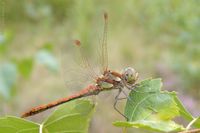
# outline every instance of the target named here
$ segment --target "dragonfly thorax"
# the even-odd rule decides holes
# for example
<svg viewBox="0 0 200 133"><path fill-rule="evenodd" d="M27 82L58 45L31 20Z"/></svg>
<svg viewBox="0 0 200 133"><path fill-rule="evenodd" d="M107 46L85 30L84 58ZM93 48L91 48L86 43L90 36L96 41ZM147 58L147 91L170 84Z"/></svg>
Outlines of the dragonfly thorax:
<svg viewBox="0 0 200 133"><path fill-rule="evenodd" d="M136 80L137 82L138 76L138 72L134 71L136 70L131 67L126 67L128 68L123 69L122 73L122 77L121 78L124 82L125 84L130 85L135 84Z"/></svg>
<svg viewBox="0 0 200 133"><path fill-rule="evenodd" d="M104 71L103 75L101 75L98 79L97 77L96 84L103 89L108 89L108 90L113 88L118 89L115 87L119 86L119 85L121 82L121 74L114 72L110 70L105 70L107 71Z"/></svg>
<svg viewBox="0 0 200 133"><path fill-rule="evenodd" d="M134 85L138 78L138 72L134 71L136 70L130 67L128 67L124 69L123 70L121 74L113 71L108 70L104 72L105 73L96 80L97 85L101 87L103 89L108 89L115 88L115 89L119 88L123 88L124 84L126 86L130 86Z"/></svg>

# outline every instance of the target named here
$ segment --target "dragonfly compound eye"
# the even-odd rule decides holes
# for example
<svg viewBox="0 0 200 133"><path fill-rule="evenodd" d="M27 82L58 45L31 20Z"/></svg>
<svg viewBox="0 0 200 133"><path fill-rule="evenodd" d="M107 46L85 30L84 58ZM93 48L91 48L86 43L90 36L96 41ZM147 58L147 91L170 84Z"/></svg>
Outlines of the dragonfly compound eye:
<svg viewBox="0 0 200 133"><path fill-rule="evenodd" d="M122 75L123 80L127 83L130 84L134 84L138 78L138 74L133 68L129 67L128 67L124 69Z"/></svg>

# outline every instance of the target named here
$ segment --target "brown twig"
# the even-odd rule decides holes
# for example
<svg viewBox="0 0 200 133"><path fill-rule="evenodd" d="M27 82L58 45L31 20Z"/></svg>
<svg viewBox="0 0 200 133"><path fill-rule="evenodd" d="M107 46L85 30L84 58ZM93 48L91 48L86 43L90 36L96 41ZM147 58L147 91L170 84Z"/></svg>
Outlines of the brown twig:
<svg viewBox="0 0 200 133"><path fill-rule="evenodd" d="M192 129L192 130L180 132L178 133L200 133L200 129Z"/></svg>

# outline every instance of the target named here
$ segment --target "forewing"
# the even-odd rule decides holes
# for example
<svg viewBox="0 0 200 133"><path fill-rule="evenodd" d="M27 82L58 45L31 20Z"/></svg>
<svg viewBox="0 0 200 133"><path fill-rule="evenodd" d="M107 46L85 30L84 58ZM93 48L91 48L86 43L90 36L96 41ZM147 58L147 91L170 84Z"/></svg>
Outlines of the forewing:
<svg viewBox="0 0 200 133"><path fill-rule="evenodd" d="M107 71L108 65L108 58L107 43L107 37L108 23L108 14L106 13L104 13L104 27L103 31L102 40L100 43L100 58L102 70L103 73L106 69Z"/></svg>
<svg viewBox="0 0 200 133"><path fill-rule="evenodd" d="M80 52L80 50L75 44L74 46L74 41L69 41L66 43L61 45L60 55L61 69L61 75L64 83L68 90L71 92L79 90L85 87L89 84L94 83L94 77L92 72L88 65L85 61L86 61L84 56L84 59L82 56L83 56Z"/></svg>

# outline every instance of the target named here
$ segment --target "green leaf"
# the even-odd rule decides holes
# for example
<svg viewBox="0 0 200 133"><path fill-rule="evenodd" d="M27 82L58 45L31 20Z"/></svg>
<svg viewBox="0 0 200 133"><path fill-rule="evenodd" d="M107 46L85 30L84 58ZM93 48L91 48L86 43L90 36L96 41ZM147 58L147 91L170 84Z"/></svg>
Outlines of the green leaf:
<svg viewBox="0 0 200 133"><path fill-rule="evenodd" d="M179 109L174 99L175 92L166 92L160 91L161 85L162 87L161 79L149 79L141 82L138 87L135 88L136 91L131 91L129 95L129 99L127 101L125 109L125 114L128 119L129 117L129 121L134 121L138 120L151 119L165 120L169 120L179 115Z"/></svg>
<svg viewBox="0 0 200 133"><path fill-rule="evenodd" d="M175 94L174 99L175 101L180 110L179 111L181 116L185 118L187 120L191 120L189 121L193 120L193 116L187 111L181 102Z"/></svg>
<svg viewBox="0 0 200 133"><path fill-rule="evenodd" d="M193 126L197 128L200 128L200 117L196 117L198 118L194 118L188 125L187 128L188 130Z"/></svg>
<svg viewBox="0 0 200 133"><path fill-rule="evenodd" d="M155 131L166 132L170 132L181 131L185 129L183 126L179 125L172 121L161 121L155 120L157 121L151 120L139 120L141 121L128 122L124 122L120 121L113 123L115 126L120 127L126 127L143 128L149 130Z"/></svg>
<svg viewBox="0 0 200 133"><path fill-rule="evenodd" d="M200 128L200 117L194 118L186 109L176 95L174 95L174 100L175 100L177 105L179 108L180 115L184 118L189 121L192 121L187 125L192 126L193 124L194 127L199 128Z"/></svg>
<svg viewBox="0 0 200 133"><path fill-rule="evenodd" d="M59 65L57 59L51 54L53 53L51 53L47 50L41 50L37 53L36 57L36 61L40 64L44 65L50 70L54 72L58 71Z"/></svg>
<svg viewBox="0 0 200 133"><path fill-rule="evenodd" d="M39 131L39 124L34 123L23 119L11 116L7 116L5 117L1 117L0 120L0 132L3 133L38 133Z"/></svg>
<svg viewBox="0 0 200 133"><path fill-rule="evenodd" d="M61 132L80 133L87 133L88 131L89 123L92 115L94 111L95 106L91 101L85 100L74 100L76 101L69 102L65 104L58 108L55 112L51 114L47 120L43 123L43 131L44 133L55 132Z"/></svg>
<svg viewBox="0 0 200 133"><path fill-rule="evenodd" d="M171 120L175 117L180 115L179 113L179 109L174 98L177 94L174 92L161 91L162 84L161 79L148 79L141 82L130 92L129 97L126 104L125 111L124 115L128 118L128 122L115 122L114 125L116 126L125 127L129 127L142 128L157 131L167 132L176 131L180 131L184 130L183 126L178 124Z"/></svg>
<svg viewBox="0 0 200 133"><path fill-rule="evenodd" d="M31 58L26 58L28 59L24 59L20 61L19 60L17 66L18 64L18 69L21 74L26 78L28 78L31 74L33 66L33 59Z"/></svg>
<svg viewBox="0 0 200 133"><path fill-rule="evenodd" d="M28 121L27 120L11 116L4 117L0 118L0 132L5 133L38 133L41 127L43 133L55 133L53 132L60 133L68 132L73 133L87 133L88 131L89 124L90 120L95 108L95 104L91 103L91 101L85 100L76 100L65 104L61 106L46 119L42 124L38 124Z"/></svg>
<svg viewBox="0 0 200 133"><path fill-rule="evenodd" d="M3 63L5 64L1 64L0 67L0 93L5 99L9 99L11 95L12 89L13 88L15 83L16 83L17 77L17 69L15 64L9 63Z"/></svg>
<svg viewBox="0 0 200 133"><path fill-rule="evenodd" d="M200 128L200 117L196 117L198 118L195 118L195 120L193 124L191 125L193 125L197 128Z"/></svg>

